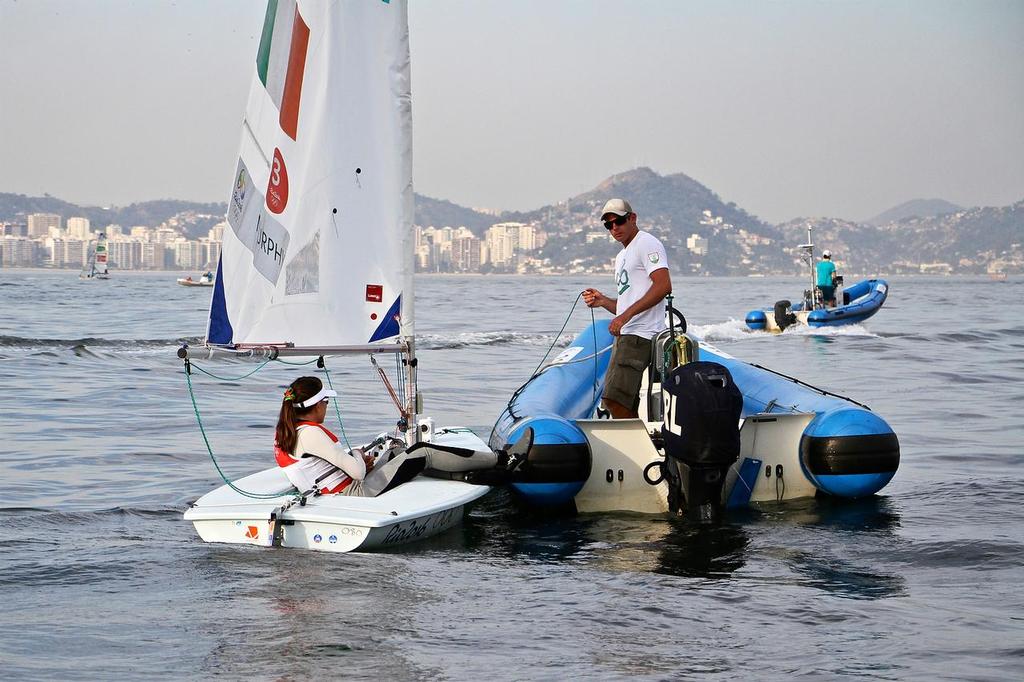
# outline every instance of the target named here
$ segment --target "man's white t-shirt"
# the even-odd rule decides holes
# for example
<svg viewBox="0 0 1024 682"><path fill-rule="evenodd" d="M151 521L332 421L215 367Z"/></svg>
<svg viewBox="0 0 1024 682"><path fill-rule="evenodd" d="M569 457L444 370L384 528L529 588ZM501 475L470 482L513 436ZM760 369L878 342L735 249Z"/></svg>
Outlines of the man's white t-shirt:
<svg viewBox="0 0 1024 682"><path fill-rule="evenodd" d="M667 268L667 255L663 244L654 236L644 231L638 231L627 247L623 249L616 255L615 264L616 289L617 293L616 315L621 314L648 292L652 285L650 274L658 269ZM632 334L649 340L665 328L665 311L662 305L657 304L634 317L622 327L621 334Z"/></svg>

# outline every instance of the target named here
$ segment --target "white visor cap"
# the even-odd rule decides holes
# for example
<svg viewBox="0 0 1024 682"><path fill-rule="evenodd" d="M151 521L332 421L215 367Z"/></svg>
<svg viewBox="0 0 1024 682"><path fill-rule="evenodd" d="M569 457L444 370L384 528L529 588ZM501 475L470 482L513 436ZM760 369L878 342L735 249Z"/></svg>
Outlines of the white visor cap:
<svg viewBox="0 0 1024 682"><path fill-rule="evenodd" d="M336 397L337 395L336 391L326 388L322 388L319 392L310 398L302 402L297 402L296 407L303 409L307 409L314 406L321 401L329 397Z"/></svg>

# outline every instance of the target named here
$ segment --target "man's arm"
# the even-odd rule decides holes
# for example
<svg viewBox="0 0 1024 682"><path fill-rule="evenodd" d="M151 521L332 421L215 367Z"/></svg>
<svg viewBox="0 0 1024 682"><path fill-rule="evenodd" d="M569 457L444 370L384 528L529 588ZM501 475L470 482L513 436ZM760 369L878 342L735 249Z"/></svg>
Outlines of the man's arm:
<svg viewBox="0 0 1024 682"><path fill-rule="evenodd" d="M617 299L613 299L606 296L596 289L589 288L583 291L583 299L587 306L592 308L597 307L601 307L614 315L617 303Z"/></svg>
<svg viewBox="0 0 1024 682"><path fill-rule="evenodd" d="M614 335L619 335L621 328L635 316L651 308L663 300L672 291L672 287L668 268L662 268L649 273L653 284L644 296L612 320L609 326L609 332Z"/></svg>

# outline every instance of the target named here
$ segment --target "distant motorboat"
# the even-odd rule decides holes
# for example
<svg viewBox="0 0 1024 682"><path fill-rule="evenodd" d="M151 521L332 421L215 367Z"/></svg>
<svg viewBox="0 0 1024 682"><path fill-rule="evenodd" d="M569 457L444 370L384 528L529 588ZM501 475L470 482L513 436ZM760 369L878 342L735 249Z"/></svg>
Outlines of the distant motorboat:
<svg viewBox="0 0 1024 682"><path fill-rule="evenodd" d="M184 286L197 287L212 287L215 283L213 274L210 272L206 272L196 280L193 280L191 276L184 278L178 278L177 283Z"/></svg>
<svg viewBox="0 0 1024 682"><path fill-rule="evenodd" d="M995 281L1005 281L1007 278L1007 273L999 271L992 272L988 272L989 278Z"/></svg>
<svg viewBox="0 0 1024 682"><path fill-rule="evenodd" d="M789 299L778 300L770 310L754 310L747 313L745 323L749 329L757 331L763 330L779 333L791 326L800 325L811 327L823 327L838 326L863 322L877 312L885 302L889 289L888 283L881 279L870 279L861 281L842 290L842 305L827 307L815 282L815 265L813 253L814 245L811 239L812 227L808 227L807 242L797 247L803 251L802 257L810 271L810 288L804 291L802 300L794 305ZM843 286L843 277L834 277L834 285Z"/></svg>
<svg viewBox="0 0 1024 682"><path fill-rule="evenodd" d="M810 327L821 327L838 326L863 322L877 312L883 305L887 297L889 287L887 281L880 279L867 279L845 288L842 293L843 304L835 307L808 307L806 300L794 305L787 300L777 301L773 310L753 310L746 314L745 323L752 330L765 330L773 332L780 332L793 325L804 325Z"/></svg>

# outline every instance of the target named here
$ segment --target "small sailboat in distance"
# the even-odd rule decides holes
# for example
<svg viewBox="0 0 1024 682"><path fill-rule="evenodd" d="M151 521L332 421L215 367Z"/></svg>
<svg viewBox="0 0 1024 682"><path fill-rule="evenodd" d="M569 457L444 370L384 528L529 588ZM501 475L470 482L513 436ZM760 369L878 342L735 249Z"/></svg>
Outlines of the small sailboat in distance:
<svg viewBox="0 0 1024 682"><path fill-rule="evenodd" d="M83 280L104 280L109 279L108 264L108 242L105 233L100 232L97 237L96 243L90 247L87 258L82 271L79 277Z"/></svg>
<svg viewBox="0 0 1024 682"><path fill-rule="evenodd" d="M178 350L187 365L197 359L398 355L398 377L390 394L399 412L398 427L363 446L367 453L424 442L466 450L492 452L478 435L464 428L433 429L433 421L419 414L413 308L413 211L410 67L406 2L305 2L269 1L242 130L241 147L230 196L221 259L216 273L205 345ZM435 535L461 522L465 506L491 490L488 486L420 475L374 498L296 490L280 467L273 467L228 483L200 498L183 514L205 541L302 548L339 552L386 547ZM272 443L261 445L272 465ZM280 397L267 406L276 412Z"/></svg>

